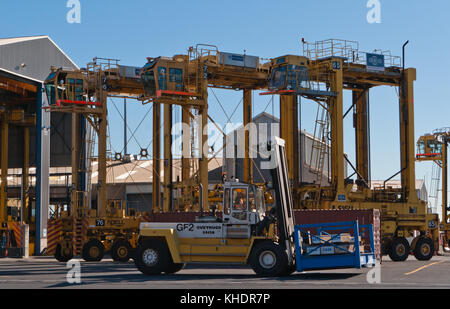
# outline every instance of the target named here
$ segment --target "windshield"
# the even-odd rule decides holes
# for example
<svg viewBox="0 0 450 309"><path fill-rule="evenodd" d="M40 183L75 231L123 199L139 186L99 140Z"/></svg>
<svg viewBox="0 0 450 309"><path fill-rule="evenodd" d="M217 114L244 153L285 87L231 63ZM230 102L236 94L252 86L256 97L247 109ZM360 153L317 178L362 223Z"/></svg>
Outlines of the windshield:
<svg viewBox="0 0 450 309"><path fill-rule="evenodd" d="M149 71L145 71L142 75L142 80L144 88L145 95L148 96L155 96L156 94L156 88L154 72L155 71L151 70Z"/></svg>
<svg viewBox="0 0 450 309"><path fill-rule="evenodd" d="M49 105L55 105L56 103L56 95L55 88L54 84L48 83L50 84L45 84L45 89Z"/></svg>
<svg viewBox="0 0 450 309"><path fill-rule="evenodd" d="M284 89L286 85L286 75L287 67L285 66L281 66L283 67L276 68L272 71L269 89L275 89L279 90L280 89Z"/></svg>

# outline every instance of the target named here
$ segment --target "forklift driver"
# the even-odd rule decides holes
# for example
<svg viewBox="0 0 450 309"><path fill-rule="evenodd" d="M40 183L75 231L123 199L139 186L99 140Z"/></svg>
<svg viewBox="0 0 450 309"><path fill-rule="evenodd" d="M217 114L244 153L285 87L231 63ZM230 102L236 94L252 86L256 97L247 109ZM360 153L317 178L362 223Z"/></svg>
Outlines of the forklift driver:
<svg viewBox="0 0 450 309"><path fill-rule="evenodd" d="M235 189L233 195L235 195L233 207L234 210L246 210L247 206L246 203L247 193L245 189L244 190L240 189Z"/></svg>

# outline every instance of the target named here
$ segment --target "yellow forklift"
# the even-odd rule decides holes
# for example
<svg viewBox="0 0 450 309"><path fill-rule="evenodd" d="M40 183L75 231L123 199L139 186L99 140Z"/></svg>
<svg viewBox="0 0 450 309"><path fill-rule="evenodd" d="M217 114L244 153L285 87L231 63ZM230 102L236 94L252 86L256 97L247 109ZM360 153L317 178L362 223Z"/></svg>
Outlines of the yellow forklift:
<svg viewBox="0 0 450 309"><path fill-rule="evenodd" d="M309 232L302 232L303 227L294 225L293 201L288 176L284 141L276 136L270 146L269 168L272 176L273 184L270 189L274 191L275 204L267 213L263 190L255 185L234 181L224 183L223 207L223 218L198 216L194 222L159 223L151 222L144 222L140 224L139 241L134 261L137 268L145 275L173 274L181 270L185 264L214 264L218 263L250 265L256 274L263 277L286 276L296 271L353 267L357 268L375 266L375 257L373 247L373 229L370 234L371 244L371 251L367 252L359 249L337 254L330 242L342 234L335 234L330 237L317 237L318 246L307 246ZM358 249L360 237L356 221L353 239ZM332 223L332 230L336 232L349 223ZM334 251L323 255L316 255L317 251L323 250L325 246ZM326 225L315 225L323 230Z"/></svg>

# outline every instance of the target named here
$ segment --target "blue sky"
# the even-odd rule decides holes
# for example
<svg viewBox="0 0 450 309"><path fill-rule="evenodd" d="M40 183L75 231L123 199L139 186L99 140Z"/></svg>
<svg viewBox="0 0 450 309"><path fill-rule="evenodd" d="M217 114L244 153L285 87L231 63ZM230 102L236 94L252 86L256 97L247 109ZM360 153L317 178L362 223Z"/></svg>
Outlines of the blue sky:
<svg viewBox="0 0 450 309"><path fill-rule="evenodd" d="M370 51L376 49L391 50L394 55L401 55L401 46L406 40L410 40L407 50L406 65L417 68L417 81L415 85L415 126L416 138L439 127L450 126L448 116L450 109L445 95L450 85L450 76L446 73L450 65L450 22L448 17L450 2L445 0L426 1L412 0L381 1L381 24L369 24L366 19L367 11L367 0L352 0L240 1L196 1L80 0L82 6L81 24L70 24L66 22L67 0L17 1L2 1L0 13L0 37L39 35L49 35L78 65L83 66L95 56L117 58L125 65L142 66L147 56L172 55L186 52L187 48L198 43L216 44L222 51L241 53L245 50L249 54L268 58L288 54L300 54L302 37L312 41L335 38L359 41L361 50ZM398 138L398 104L395 88L385 87L371 91L371 106L372 174L374 179L385 179L400 170ZM120 116L114 107L110 108L110 116L112 143L114 149L120 151L123 141ZM134 130L149 107L135 102L129 109L130 129ZM345 123L345 151L354 159L354 139L351 117ZM313 130L315 106L305 103L303 107L302 129ZM235 107L240 98L240 93L225 91L216 91L223 105ZM149 143L151 125L149 117L137 132L137 138L142 145ZM226 118L210 95L210 114L218 123L225 124ZM416 169L418 178L431 177L431 165L420 162ZM268 98L255 95L254 115L263 110ZM241 107L232 119L235 123L241 120L242 111ZM137 152L139 148L133 141L129 147L132 152ZM350 96L346 93L344 106L351 106ZM122 111L122 102L114 100L118 109ZM279 107L276 103L274 109L277 116Z"/></svg>

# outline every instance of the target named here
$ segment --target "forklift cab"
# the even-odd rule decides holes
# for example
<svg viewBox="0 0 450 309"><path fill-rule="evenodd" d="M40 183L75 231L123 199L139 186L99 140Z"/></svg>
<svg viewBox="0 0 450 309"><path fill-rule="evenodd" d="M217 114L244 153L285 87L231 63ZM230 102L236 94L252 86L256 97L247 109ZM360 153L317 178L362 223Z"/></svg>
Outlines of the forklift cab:
<svg viewBox="0 0 450 309"><path fill-rule="evenodd" d="M181 55L177 55L173 57L166 57L148 58L148 61L142 69L141 77L144 89L145 97L160 97L163 91L182 92L188 91L186 90L184 85L184 81L187 69L188 61L187 56Z"/></svg>
<svg viewBox="0 0 450 309"><path fill-rule="evenodd" d="M224 184L223 222L227 227L227 237L244 237L242 236L250 237L251 226L253 226L260 222L264 217L266 210L263 190L253 185L237 182L228 182Z"/></svg>

